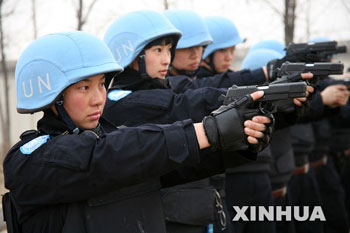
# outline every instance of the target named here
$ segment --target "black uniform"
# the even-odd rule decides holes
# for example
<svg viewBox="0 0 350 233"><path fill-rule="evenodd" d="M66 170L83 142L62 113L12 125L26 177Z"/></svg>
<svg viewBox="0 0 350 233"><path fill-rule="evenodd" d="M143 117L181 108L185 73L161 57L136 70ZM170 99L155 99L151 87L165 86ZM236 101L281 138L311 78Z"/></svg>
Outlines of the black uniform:
<svg viewBox="0 0 350 233"><path fill-rule="evenodd" d="M228 88L234 85L242 86L245 85L255 85L262 84L266 82L266 78L263 69L257 69L255 70L243 70L236 72L227 72L208 77L200 77L193 80L186 76L171 76L167 77L169 81L171 89L178 93L184 92L186 90L191 89L195 89L205 87Z"/></svg>
<svg viewBox="0 0 350 233"><path fill-rule="evenodd" d="M310 122L324 118L336 114L339 110L338 108L332 109L323 105L322 98L319 91L323 90L329 83L325 80L320 82L320 86L314 92L309 112L299 119L300 123L292 127L292 131L291 131L295 161L295 166L294 175L289 184L289 192L291 199L291 204L294 206L310 206L311 209L315 206L321 206L321 198L320 189L313 170L310 164L310 156L315 144L314 132ZM323 226L322 222L315 221L313 222L295 222L295 227L297 232L323 232ZM312 161L316 159L312 158Z"/></svg>
<svg viewBox="0 0 350 233"><path fill-rule="evenodd" d="M109 94L121 90L113 90L117 87L127 90L131 90L133 92L121 99L108 98L106 106L104 117L115 124L131 126L138 125L146 122L157 123L169 123L181 119L190 118L194 121L198 121L215 109L219 107L222 103L218 100L219 96L226 93L226 89L204 88L182 91L177 95L170 89L164 89L167 87L161 84L159 80L149 78L141 77L139 73L129 68L128 68L118 76ZM204 231L207 225L212 222L216 215L215 205L215 189L205 180L171 188L162 190L165 216L168 221L167 227L169 232L175 232L179 230L183 230ZM189 200L200 200L196 202ZM182 200L186 200L186 205ZM208 211L208 206L212 207Z"/></svg>
<svg viewBox="0 0 350 233"><path fill-rule="evenodd" d="M224 198L223 199L227 205L226 207L228 218L232 220L235 214L232 206L269 206L273 205L271 185L268 173L270 171L271 155L270 145L261 152L258 155L257 161L237 167L227 169L225 175L218 177L210 177L211 183L218 183L217 180L221 178L221 183L225 185L216 187L220 192ZM261 75L255 76L257 83L252 83L252 79L248 74L247 69L239 72L234 72L231 70L221 74L216 74L202 66L201 66L196 76L197 79L204 80L208 77L216 77L218 80L233 77L238 74L245 75L244 79L238 81L236 80L234 84L239 85L249 85L262 83L266 81L265 77ZM274 222L254 222L237 221L233 222L230 230L233 232L266 232L273 233L275 229ZM252 75L257 75L262 69L259 69L252 72ZM218 86L227 85L224 83L217 83ZM214 82L209 78L207 83ZM221 232L218 228L213 232ZM238 185L241 189L236 189Z"/></svg>
<svg viewBox="0 0 350 233"><path fill-rule="evenodd" d="M104 125L94 130L85 130L78 135L74 134L67 134L67 126L50 110L46 110L43 118L38 123L38 131L28 132L21 136L21 141L14 146L8 153L4 161L5 187L11 191L12 200L16 209L23 233L40 232L50 233L55 232L131 232L165 232L165 228L160 199L159 189L161 185L158 177L165 175L162 181L171 183L179 173L176 168L186 165L191 166L198 165L200 158L199 148L194 128L191 121L187 120L168 125L146 125L135 128L121 128L117 130L105 121L100 122ZM203 156L203 167L214 166L222 163L218 154L213 157ZM191 170L190 166L181 173L183 178L188 174L192 178L199 169ZM113 131L109 133L104 133L104 128ZM219 168L220 173L225 168Z"/></svg>
<svg viewBox="0 0 350 233"><path fill-rule="evenodd" d="M326 219L324 223L324 232L328 233L337 232L343 232L345 233L349 231L345 202L345 194L340 177L334 166L333 157L329 156L331 140L331 131L329 123L327 119L321 121L317 121L312 123L315 139L315 144L314 149L309 157L311 166L313 168L320 192L322 203L322 209ZM338 117L334 118L338 120Z"/></svg>

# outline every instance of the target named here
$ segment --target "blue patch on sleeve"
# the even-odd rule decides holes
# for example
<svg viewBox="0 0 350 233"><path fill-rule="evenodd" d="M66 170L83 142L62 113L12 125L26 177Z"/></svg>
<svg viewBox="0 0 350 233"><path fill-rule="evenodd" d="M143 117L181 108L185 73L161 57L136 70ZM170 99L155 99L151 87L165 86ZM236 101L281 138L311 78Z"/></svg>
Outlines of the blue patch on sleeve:
<svg viewBox="0 0 350 233"><path fill-rule="evenodd" d="M107 96L109 100L116 101L117 101L123 98L132 93L132 91L130 90L113 90L109 92Z"/></svg>
<svg viewBox="0 0 350 233"><path fill-rule="evenodd" d="M20 151L24 154L30 154L42 145L47 142L47 140L51 137L48 135L44 135L39 137L38 137L28 142L22 146L20 147Z"/></svg>

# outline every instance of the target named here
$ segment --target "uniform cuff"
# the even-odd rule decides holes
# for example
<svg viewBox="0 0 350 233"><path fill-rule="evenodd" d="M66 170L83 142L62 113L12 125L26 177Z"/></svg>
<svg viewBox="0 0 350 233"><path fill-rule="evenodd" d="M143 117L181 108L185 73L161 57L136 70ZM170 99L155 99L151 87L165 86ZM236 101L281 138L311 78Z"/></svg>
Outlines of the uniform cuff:
<svg viewBox="0 0 350 233"><path fill-rule="evenodd" d="M173 161L175 164L182 165L196 165L200 160L199 151L199 147L195 131L193 124L191 120L183 120L185 121L180 121L168 126L163 128L166 141L168 149L169 159Z"/></svg>

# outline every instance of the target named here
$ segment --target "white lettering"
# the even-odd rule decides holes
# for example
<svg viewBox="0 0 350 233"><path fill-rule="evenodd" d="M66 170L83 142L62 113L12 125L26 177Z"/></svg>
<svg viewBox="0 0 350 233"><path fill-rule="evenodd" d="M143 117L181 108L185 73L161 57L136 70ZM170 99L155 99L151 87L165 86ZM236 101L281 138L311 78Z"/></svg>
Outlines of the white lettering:
<svg viewBox="0 0 350 233"><path fill-rule="evenodd" d="M268 206L268 210L263 206L259 206L259 221L265 221L265 218L270 221L273 221L274 219L274 207L272 206Z"/></svg>
<svg viewBox="0 0 350 233"><path fill-rule="evenodd" d="M310 212L309 206L301 206L303 207L295 206L266 206L268 207L262 206L245 206L241 207L237 206L233 206L234 211L235 209L236 214L232 220L233 221L240 221L238 220L247 221L292 221L292 216L294 221L316 221L314 220L327 221L322 210L321 206L315 206L310 217ZM245 214L249 207L249 213ZM249 220L247 216L247 214L249 216Z"/></svg>
<svg viewBox="0 0 350 233"><path fill-rule="evenodd" d="M312 213L310 218L309 221L316 221L314 220L319 219L321 221L326 221L326 219L323 212L321 207L319 206L315 206Z"/></svg>
<svg viewBox="0 0 350 233"><path fill-rule="evenodd" d="M256 207L255 206L251 206L250 209L250 221L256 221Z"/></svg>
<svg viewBox="0 0 350 233"><path fill-rule="evenodd" d="M29 82L30 90L31 90L30 94L27 94L26 91L25 84L23 81L22 83L24 95L26 98L32 97L33 96L33 92L32 81L30 78Z"/></svg>
<svg viewBox="0 0 350 233"><path fill-rule="evenodd" d="M124 44L122 44L123 49L126 56L128 56L128 50L131 52L135 51L134 50L134 49L132 45L130 40L128 40L129 46Z"/></svg>
<svg viewBox="0 0 350 233"><path fill-rule="evenodd" d="M309 217L309 206L305 206L303 207L303 211L304 215L302 216L300 216L300 211L299 206L295 206L294 209L294 219L297 221L306 221Z"/></svg>
<svg viewBox="0 0 350 233"><path fill-rule="evenodd" d="M285 216L286 217L286 221L291 221L291 206L286 206L286 210L284 211L283 211L281 206L277 206L276 209L276 221L282 221L282 216Z"/></svg>
<svg viewBox="0 0 350 233"><path fill-rule="evenodd" d="M234 210L236 211L236 215L235 216L232 220L233 221L239 221L237 220L242 219L244 221L249 221L249 220L245 214L245 212L248 208L248 206L243 206L241 210L241 208L237 206L233 206Z"/></svg>
<svg viewBox="0 0 350 233"><path fill-rule="evenodd" d="M115 57L117 63L120 62L121 58L122 59L119 49L116 49L116 52L118 56L118 58Z"/></svg>
<svg viewBox="0 0 350 233"><path fill-rule="evenodd" d="M49 75L47 72L46 77L46 84L40 76L38 76L38 84L40 93L42 93L42 90L41 83L47 88L45 89L51 90L50 81Z"/></svg>

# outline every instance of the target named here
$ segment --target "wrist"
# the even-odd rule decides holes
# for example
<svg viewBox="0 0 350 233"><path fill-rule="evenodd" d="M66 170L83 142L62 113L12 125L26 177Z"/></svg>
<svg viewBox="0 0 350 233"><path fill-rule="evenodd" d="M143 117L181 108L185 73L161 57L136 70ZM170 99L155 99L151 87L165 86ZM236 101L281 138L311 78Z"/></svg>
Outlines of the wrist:
<svg viewBox="0 0 350 233"><path fill-rule="evenodd" d="M195 123L194 126L198 142L200 149L206 148L210 146L208 139L205 133L204 127L202 123Z"/></svg>

